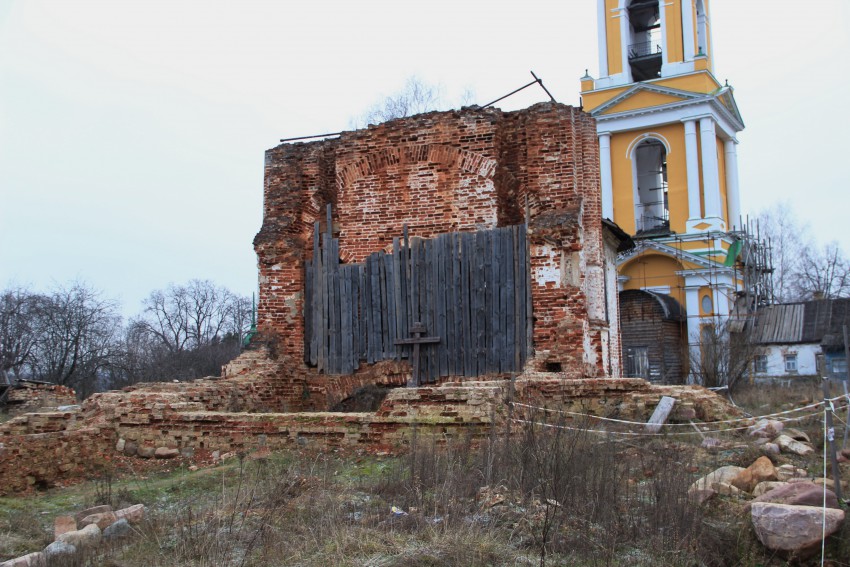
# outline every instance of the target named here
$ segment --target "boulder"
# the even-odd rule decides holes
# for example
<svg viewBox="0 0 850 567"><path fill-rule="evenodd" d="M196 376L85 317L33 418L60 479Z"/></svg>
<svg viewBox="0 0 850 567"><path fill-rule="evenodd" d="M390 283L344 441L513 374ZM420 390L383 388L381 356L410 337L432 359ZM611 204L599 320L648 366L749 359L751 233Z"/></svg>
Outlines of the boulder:
<svg viewBox="0 0 850 567"><path fill-rule="evenodd" d="M156 449L152 447L142 446L137 448L136 453L138 457L147 459L153 457L155 453Z"/></svg>
<svg viewBox="0 0 850 567"><path fill-rule="evenodd" d="M117 452L124 452L126 444L126 443L125 439L121 438L117 441L115 448Z"/></svg>
<svg viewBox="0 0 850 567"><path fill-rule="evenodd" d="M154 456L158 459L167 459L174 458L180 456L180 452L178 449L166 447L157 447L154 452Z"/></svg>
<svg viewBox="0 0 850 567"><path fill-rule="evenodd" d="M755 502L751 508L751 518L758 539L766 547L772 550L788 552L800 552L820 544L824 533L827 537L838 530L842 523L845 515L843 510L830 508L825 511L821 507L791 505L766 502Z"/></svg>
<svg viewBox="0 0 850 567"><path fill-rule="evenodd" d="M779 446L775 443L771 442L768 442L761 444L759 448L762 453L768 456L773 455L777 455L781 454L781 450Z"/></svg>
<svg viewBox="0 0 850 567"><path fill-rule="evenodd" d="M80 525L83 519L88 516L101 513L108 512L112 512L113 510L112 506L108 505L100 505L92 507L83 510L75 514L74 518L77 525L81 527Z"/></svg>
<svg viewBox="0 0 850 567"><path fill-rule="evenodd" d="M795 440L811 444L810 437L804 432L798 429L792 428L786 428L783 430L783 434Z"/></svg>
<svg viewBox="0 0 850 567"><path fill-rule="evenodd" d="M752 505L759 502L808 506L822 506L824 501L824 488L808 481L785 483L760 495L746 505L745 510L749 509ZM826 489L826 504L828 508L840 508L835 493Z"/></svg>
<svg viewBox="0 0 850 567"><path fill-rule="evenodd" d="M77 548L73 545L60 541L55 541L47 546L42 552L48 565L57 565L70 564L73 560L77 553Z"/></svg>
<svg viewBox="0 0 850 567"><path fill-rule="evenodd" d="M116 511L115 514L117 519L124 519L133 524L140 522L144 518L145 508L143 504L138 504Z"/></svg>
<svg viewBox="0 0 850 567"><path fill-rule="evenodd" d="M121 518L106 528L103 532L103 538L107 541L111 541L124 538L130 535L132 531L132 529L127 519Z"/></svg>
<svg viewBox="0 0 850 567"><path fill-rule="evenodd" d="M115 512L101 512L103 513L93 514L88 516L81 520L80 525L81 528L95 523L101 531L116 521L118 518Z"/></svg>
<svg viewBox="0 0 850 567"><path fill-rule="evenodd" d="M125 441L125 443L123 451L126 456L137 456L138 446L135 442L131 441Z"/></svg>
<svg viewBox="0 0 850 567"><path fill-rule="evenodd" d="M776 468L777 478L780 481L788 481L795 478L806 478L809 474L804 470L796 467L790 464L785 464Z"/></svg>
<svg viewBox="0 0 850 567"><path fill-rule="evenodd" d="M761 496L763 494L786 484L785 482L777 481L764 481L756 485L752 491L752 495L755 497Z"/></svg>
<svg viewBox="0 0 850 567"><path fill-rule="evenodd" d="M780 435L773 441L779 446L782 451L804 456L808 455L814 452L813 446L794 439L786 435Z"/></svg>
<svg viewBox="0 0 850 567"><path fill-rule="evenodd" d="M746 492L736 487L730 483L722 482L714 483L713 488L718 494L726 496L730 496L743 497L746 493Z"/></svg>
<svg viewBox="0 0 850 567"><path fill-rule="evenodd" d="M770 459L765 456L761 456L748 467L742 471L734 478L729 483L742 491L751 492L758 483L765 481L772 481L777 479L776 470Z"/></svg>
<svg viewBox="0 0 850 567"><path fill-rule="evenodd" d="M64 533L57 540L74 546L78 549L90 549L95 547L100 543L102 536L101 530L96 524L92 523L79 530Z"/></svg>
<svg viewBox="0 0 850 567"><path fill-rule="evenodd" d="M719 468L698 480L693 483L689 489L689 495L692 491L710 489L715 489L715 484L724 483L728 483L745 469L741 467L729 465Z"/></svg>
<svg viewBox="0 0 850 567"><path fill-rule="evenodd" d="M69 531L73 531L77 529L77 520L72 516L64 515L62 516L57 516L54 521L54 539L58 538L58 536Z"/></svg>
<svg viewBox="0 0 850 567"><path fill-rule="evenodd" d="M776 420L762 419L748 429L748 433L750 436L764 438L775 438L784 427L784 423Z"/></svg>
<svg viewBox="0 0 850 567"><path fill-rule="evenodd" d="M23 556L0 563L0 567L43 567L45 563L44 555L40 552L35 552Z"/></svg>

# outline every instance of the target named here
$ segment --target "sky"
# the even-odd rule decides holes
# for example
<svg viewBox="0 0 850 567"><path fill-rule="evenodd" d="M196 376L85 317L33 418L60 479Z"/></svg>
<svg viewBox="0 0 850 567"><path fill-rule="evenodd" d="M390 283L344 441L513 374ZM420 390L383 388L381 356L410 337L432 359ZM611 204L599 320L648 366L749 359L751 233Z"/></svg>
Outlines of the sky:
<svg viewBox="0 0 850 567"><path fill-rule="evenodd" d="M75 280L84 281L120 302L126 317L139 312L150 291L196 278L208 279L246 296L256 291L257 271L252 241L262 222L263 153L284 138L345 130L374 103L400 90L411 75L440 87L446 101L485 104L529 82L532 69L560 103L579 104L579 79L586 70L598 77L595 0L501 2L470 0L415 2L379 0L344 1L78 0L0 0L0 288L18 284L40 291ZM731 84L746 125L738 148L742 211L751 214L784 200L820 243L835 240L850 253L848 218L850 171L845 156L850 123L845 107L850 90L850 1L834 0L806 3L787 0L713 0L711 7L716 77ZM496 105L512 111L549 98L536 86Z"/></svg>

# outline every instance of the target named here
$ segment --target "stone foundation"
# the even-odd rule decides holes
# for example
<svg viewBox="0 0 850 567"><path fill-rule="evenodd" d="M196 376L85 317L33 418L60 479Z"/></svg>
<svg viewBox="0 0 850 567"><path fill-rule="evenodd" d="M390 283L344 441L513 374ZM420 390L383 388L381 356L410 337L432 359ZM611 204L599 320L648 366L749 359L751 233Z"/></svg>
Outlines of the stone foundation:
<svg viewBox="0 0 850 567"><path fill-rule="evenodd" d="M413 435L433 435L443 439L467 435L474 438L488 435L495 426L502 432L507 416L524 417L539 415L525 406L514 405L509 414L509 402L599 416L646 421L662 396L671 396L679 400L670 421L725 419L736 411L719 396L700 387L654 386L640 379L584 379L566 380L555 374L529 373L515 380L480 381L391 390L376 413L337 413L327 412L265 413L261 410L274 404L280 386L247 374L225 379L206 379L188 383L157 383L132 387L124 391L93 395L80 409L25 414L0 425L0 493L7 494L86 477L120 451L127 455L152 454L156 448L178 449L186 457L197 451L247 452L262 448L274 450L291 447L336 448L403 448Z"/></svg>

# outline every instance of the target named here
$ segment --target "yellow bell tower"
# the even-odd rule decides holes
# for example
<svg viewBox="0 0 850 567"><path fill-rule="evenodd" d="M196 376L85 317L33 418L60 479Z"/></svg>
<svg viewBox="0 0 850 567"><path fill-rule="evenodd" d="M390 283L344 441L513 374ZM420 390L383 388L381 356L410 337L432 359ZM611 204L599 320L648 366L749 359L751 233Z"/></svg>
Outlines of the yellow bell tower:
<svg viewBox="0 0 850 567"><path fill-rule="evenodd" d="M733 264L739 248L734 230L741 229L736 145L736 134L744 128L730 86L719 83L713 74L710 0L598 0L599 79L586 74L581 80L583 107L597 119L604 215L636 238L637 248L619 262L621 290L641 290L673 297L686 313L687 343L697 344L703 327L729 317L740 283Z"/></svg>

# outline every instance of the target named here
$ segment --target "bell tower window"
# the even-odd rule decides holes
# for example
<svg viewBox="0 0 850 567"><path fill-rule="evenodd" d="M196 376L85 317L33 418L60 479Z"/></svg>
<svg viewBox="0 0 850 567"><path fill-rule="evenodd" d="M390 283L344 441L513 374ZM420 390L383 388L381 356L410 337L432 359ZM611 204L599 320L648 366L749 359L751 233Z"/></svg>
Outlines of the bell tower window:
<svg viewBox="0 0 850 567"><path fill-rule="evenodd" d="M628 16L630 36L628 40L628 57L633 81L644 81L657 78L661 75L662 59L662 34L658 0L631 0L628 9Z"/></svg>
<svg viewBox="0 0 850 567"><path fill-rule="evenodd" d="M668 201L666 148L662 142L653 138L648 138L637 146L634 151L635 175L637 185L636 192L636 228L638 234L649 232L669 233L669 212Z"/></svg>

